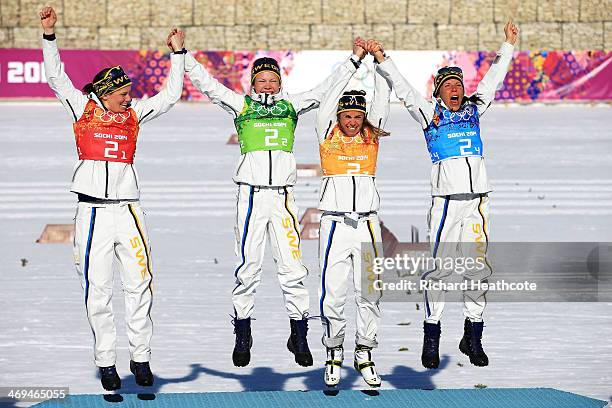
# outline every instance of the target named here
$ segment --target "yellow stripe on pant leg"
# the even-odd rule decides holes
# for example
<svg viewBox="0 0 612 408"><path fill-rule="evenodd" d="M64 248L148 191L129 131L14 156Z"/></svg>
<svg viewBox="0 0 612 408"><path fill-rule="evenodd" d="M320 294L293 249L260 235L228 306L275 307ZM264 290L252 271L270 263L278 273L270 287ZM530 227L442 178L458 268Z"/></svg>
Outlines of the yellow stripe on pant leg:
<svg viewBox="0 0 612 408"><path fill-rule="evenodd" d="M375 237L375 236L371 222L371 220L367 220L368 227L372 242L373 247L374 249L375 257L378 258L379 256L376 244Z"/></svg>
<svg viewBox="0 0 612 408"><path fill-rule="evenodd" d="M151 277L151 281L149 284L149 288L152 294L152 288L151 284L153 278L151 270L150 258L150 254L146 238L144 235L142 227L138 217L131 203L128 207L133 218L137 229L142 240L147 260L146 265L147 263L147 271Z"/></svg>
<svg viewBox="0 0 612 408"><path fill-rule="evenodd" d="M379 258L378 249L376 243L375 236L372 224L370 219L368 219L367 222L369 232L374 250L374 254L375 258ZM376 303L378 304L382 298L383 294L383 290L380 290L380 295ZM381 281L382 284L382 278L380 275L377 279Z"/></svg>
<svg viewBox="0 0 612 408"><path fill-rule="evenodd" d="M480 196L480 199L478 207L479 214L481 215L483 222L482 229L483 227L483 232L485 236L486 243L485 252L485 262L487 265L490 271L490 277L493 273L492 267L489 262L486 255L488 251L489 239L487 232L487 229L486 220L481 208L483 203L484 203L483 198L483 196Z"/></svg>
<svg viewBox="0 0 612 408"><path fill-rule="evenodd" d="M298 249L301 250L301 240L300 233L297 227L298 224L297 219L291 211L289 207L288 195L289 195L288 189L284 186L285 198L285 207L287 211L290 215L292 219L295 232L296 232L298 240Z"/></svg>

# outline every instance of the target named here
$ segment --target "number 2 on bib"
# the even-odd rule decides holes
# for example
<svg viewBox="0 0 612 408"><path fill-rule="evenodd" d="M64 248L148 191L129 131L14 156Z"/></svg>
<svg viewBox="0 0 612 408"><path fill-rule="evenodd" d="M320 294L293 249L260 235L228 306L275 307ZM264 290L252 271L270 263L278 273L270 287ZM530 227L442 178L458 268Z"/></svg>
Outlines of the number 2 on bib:
<svg viewBox="0 0 612 408"><path fill-rule="evenodd" d="M118 142L110 141L105 141L105 144L111 147L106 147L104 150L104 157L107 158L118 158L117 154L119 146ZM121 159L126 161L126 155L125 151L122 150L122 155Z"/></svg>
<svg viewBox="0 0 612 408"><path fill-rule="evenodd" d="M107 158L118 158L117 154L116 154L118 150L118 143L113 141L105 141L106 145L111 147L106 147L104 150L104 157Z"/></svg>
<svg viewBox="0 0 612 408"><path fill-rule="evenodd" d="M265 144L265 146L270 147L274 147L279 146L278 140L279 136L279 134L278 129L270 128L266 128L265 131L266 135L264 140ZM280 146L287 146L287 139L285 138L281 138L280 142L281 142Z"/></svg>
<svg viewBox="0 0 612 408"><path fill-rule="evenodd" d="M360 163L350 162L348 163L347 164L347 174L359 174L361 170L361 166Z"/></svg>
<svg viewBox="0 0 612 408"><path fill-rule="evenodd" d="M471 155L474 153L470 150L472 146L471 139L461 139L459 140L460 146L460 152L462 156Z"/></svg>

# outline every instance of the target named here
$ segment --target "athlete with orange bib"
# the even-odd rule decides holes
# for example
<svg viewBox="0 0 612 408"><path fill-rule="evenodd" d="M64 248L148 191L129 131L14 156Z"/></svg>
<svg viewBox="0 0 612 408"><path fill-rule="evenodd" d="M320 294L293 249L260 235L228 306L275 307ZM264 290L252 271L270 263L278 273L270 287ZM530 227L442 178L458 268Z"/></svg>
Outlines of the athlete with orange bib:
<svg viewBox="0 0 612 408"><path fill-rule="evenodd" d="M343 91L345 87L341 84L331 87L323 99L317 117L317 131L323 175L319 208L323 213L320 224L319 243L319 260L321 271L319 308L324 330L322 341L328 350L324 380L328 386L336 386L340 380L346 322L344 311L348 290L351 280L354 286L354 296L357 306L357 327L354 366L369 386L380 387L381 380L375 369L371 350L377 346L377 327L380 316L379 303L381 293L374 289L373 281L368 280L363 271L377 257L382 257L382 238L377 212L379 208L379 196L375 182L379 137L389 135L383 130L389 111L390 85L377 73L375 80L375 85L372 105L367 115L365 91ZM364 287L364 282L369 282L368 287Z"/></svg>
<svg viewBox="0 0 612 408"><path fill-rule="evenodd" d="M131 370L138 385L151 386L154 380L149 364L151 351L152 323L150 315L153 295L150 247L144 213L140 206L138 180L133 164L140 125L168 111L181 98L184 69L184 34L176 29L172 30L167 39L171 46L171 70L165 86L157 95L145 100L133 101L130 95L131 81L120 66L102 69L82 91L75 88L62 67L54 30L58 18L52 7L44 7L39 14L44 31L42 45L46 77L49 85L66 109L72 119L79 161L75 167L71 189L79 197L75 221L74 258L84 291L84 298L87 315L94 337L94 355L104 389L113 390L121 388L121 381L116 370L116 332L112 307L113 261L115 256L119 262L124 293Z"/></svg>

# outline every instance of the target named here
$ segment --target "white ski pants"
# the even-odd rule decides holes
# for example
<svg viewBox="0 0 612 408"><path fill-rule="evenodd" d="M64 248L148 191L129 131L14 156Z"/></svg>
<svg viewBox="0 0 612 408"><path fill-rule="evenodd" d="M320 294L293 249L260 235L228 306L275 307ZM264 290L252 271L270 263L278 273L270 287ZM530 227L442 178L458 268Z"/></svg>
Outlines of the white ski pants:
<svg viewBox="0 0 612 408"><path fill-rule="evenodd" d="M320 312L324 330L322 341L327 348L342 346L345 335L346 321L344 309L351 280L354 288L353 293L357 308L356 344L371 347L377 347L377 329L380 316L379 301L382 293L375 289L374 281L377 277L373 271L374 258L383 256L380 223L376 213L358 218L356 227L344 222L344 217L340 215L322 215L319 236L319 261L321 273L319 286ZM368 272L368 277L362 274Z"/></svg>
<svg viewBox="0 0 612 408"><path fill-rule="evenodd" d="M460 199L453 196L432 196L432 204L428 219L432 257L441 259L476 258L480 257L486 267L463 272L462 279L470 281L485 281L493 273L486 257L489 240L489 197L485 195L463 195ZM480 290L465 290L463 294L464 316L474 322L482 322L482 316L486 303L486 291ZM445 303L445 292L441 290L424 290L425 322L436 324L441 318ZM447 281L456 270L437 266L424 273L420 278L432 281Z"/></svg>
<svg viewBox="0 0 612 408"><path fill-rule="evenodd" d="M79 202L75 220L74 252L76 269L81 279L87 316L94 338L94 351L95 363L99 368L114 365L116 360L116 331L111 299L113 294L113 258L117 257L124 294L128 340L131 359L136 362L146 362L150 360L150 343L152 335L152 321L150 315L152 303L152 282L150 248L145 221L145 215L138 202L122 202L114 204L95 204Z"/></svg>
<svg viewBox="0 0 612 408"><path fill-rule="evenodd" d="M298 210L294 200L293 188L289 186L285 187L267 188L240 184L238 188L237 201L237 212L235 229L236 241L235 249L238 260L234 273L236 284L232 294L236 319L246 319L253 315L256 290L261 280L263 258L267 237L270 243L274 260L277 266L277 275L284 298L286 310L290 319L300 320L308 316L309 304L309 295L304 283L308 272L301 260L300 229L297 218Z"/></svg>

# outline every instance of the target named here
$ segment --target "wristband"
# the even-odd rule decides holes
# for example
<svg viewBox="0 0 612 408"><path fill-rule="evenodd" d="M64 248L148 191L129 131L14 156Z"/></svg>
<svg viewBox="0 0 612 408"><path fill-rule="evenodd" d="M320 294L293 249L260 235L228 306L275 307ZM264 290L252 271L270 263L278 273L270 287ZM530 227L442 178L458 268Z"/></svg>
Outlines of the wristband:
<svg viewBox="0 0 612 408"><path fill-rule="evenodd" d="M56 40L56 34L54 33L52 34L43 34L43 39L47 40L48 41L52 41Z"/></svg>

